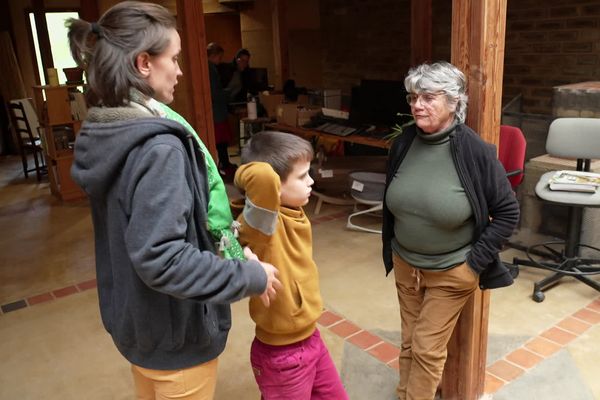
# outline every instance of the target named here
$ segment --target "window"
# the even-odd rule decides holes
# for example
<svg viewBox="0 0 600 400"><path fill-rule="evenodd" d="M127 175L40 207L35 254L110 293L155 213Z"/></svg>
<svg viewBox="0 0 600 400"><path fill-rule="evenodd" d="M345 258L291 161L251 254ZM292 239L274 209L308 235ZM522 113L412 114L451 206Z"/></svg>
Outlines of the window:
<svg viewBox="0 0 600 400"><path fill-rule="evenodd" d="M76 66L74 61L71 55L67 37L67 29L64 22L69 18L79 18L78 12L46 12L45 17L48 30L49 42L51 45L51 53L54 66L58 71L59 83L64 84L66 81L66 77L61 69ZM44 33L38 31L33 13L29 13L29 18L34 45L39 76L41 84L47 84L45 77L39 43L39 35Z"/></svg>

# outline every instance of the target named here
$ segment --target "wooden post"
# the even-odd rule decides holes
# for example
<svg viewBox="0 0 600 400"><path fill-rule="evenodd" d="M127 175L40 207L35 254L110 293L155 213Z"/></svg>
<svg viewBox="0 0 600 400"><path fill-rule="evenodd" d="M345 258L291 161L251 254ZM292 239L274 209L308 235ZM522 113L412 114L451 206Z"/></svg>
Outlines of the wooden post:
<svg viewBox="0 0 600 400"><path fill-rule="evenodd" d="M202 1L192 0L177 0L177 15L181 31L182 49L185 61L181 66L189 84L187 101L192 111L188 122L194 127L204 143L215 158L216 154L216 146L214 130L208 63L206 51L206 40L203 9Z"/></svg>
<svg viewBox="0 0 600 400"><path fill-rule="evenodd" d="M411 68L425 62L430 62L432 55L432 9L431 0L411 0L411 58L410 56Z"/></svg>
<svg viewBox="0 0 600 400"><path fill-rule="evenodd" d="M54 67L50 41L49 37L48 28L46 21L44 1L42 0L33 0L32 4L38 39L39 43L39 47L43 71L42 71L47 82L48 78L47 69Z"/></svg>
<svg viewBox="0 0 600 400"><path fill-rule="evenodd" d="M476 131L486 141L498 145L501 113L501 101L507 0L453 0L452 33L452 63L464 72L468 80L469 105L466 124ZM489 291L478 290L465 306L452 337L448 349L448 355L441 386L443 399L470 400L480 399L484 391L489 309Z"/></svg>
<svg viewBox="0 0 600 400"><path fill-rule="evenodd" d="M99 13L98 0L89 0L85 1L82 1L80 7L80 18L81 18L89 22L96 22L100 17Z"/></svg>
<svg viewBox="0 0 600 400"><path fill-rule="evenodd" d="M452 63L462 70L467 75L468 85L469 105L467 119L467 125L479 133L484 140L498 145L501 114L502 83L505 40L506 10L507 0L453 0L452 35Z"/></svg>
<svg viewBox="0 0 600 400"><path fill-rule="evenodd" d="M275 81L277 89L282 89L284 83L289 77L289 65L288 42L288 31L286 15L286 0L271 0L272 22L274 56L274 58L276 81Z"/></svg>

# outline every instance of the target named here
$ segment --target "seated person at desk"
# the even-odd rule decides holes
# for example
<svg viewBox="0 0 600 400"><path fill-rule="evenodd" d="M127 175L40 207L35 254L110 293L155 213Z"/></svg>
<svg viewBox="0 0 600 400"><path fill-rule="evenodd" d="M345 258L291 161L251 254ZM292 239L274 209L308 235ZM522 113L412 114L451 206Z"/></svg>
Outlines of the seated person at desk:
<svg viewBox="0 0 600 400"><path fill-rule="evenodd" d="M228 90L230 95L229 102L233 103L246 102L247 100L248 86L248 71L250 56L250 52L246 49L241 48L237 51L232 62L230 63L222 63L218 65L218 69L220 76L222 86Z"/></svg>
<svg viewBox="0 0 600 400"><path fill-rule="evenodd" d="M221 176L225 179L231 181L234 175L237 166L229 161L228 146L232 137L231 129L227 120L228 114L227 106L229 99L229 92L222 86L217 66L221 63L224 52L223 48L215 42L210 42L207 47L207 54L209 70L209 75L211 91L212 107L216 145L218 156L218 169Z"/></svg>

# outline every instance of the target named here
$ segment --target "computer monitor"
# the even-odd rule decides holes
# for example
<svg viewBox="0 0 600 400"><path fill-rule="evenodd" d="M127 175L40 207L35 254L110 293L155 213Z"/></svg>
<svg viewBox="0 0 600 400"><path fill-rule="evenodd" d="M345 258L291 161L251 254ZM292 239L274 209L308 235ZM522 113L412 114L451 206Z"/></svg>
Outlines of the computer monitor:
<svg viewBox="0 0 600 400"><path fill-rule="evenodd" d="M247 75L247 88L248 92L256 96L258 93L269 89L267 68L259 68L249 67L246 73Z"/></svg>
<svg viewBox="0 0 600 400"><path fill-rule="evenodd" d="M362 79L360 86L352 88L352 92L350 114L350 122L358 124L367 124L388 126L392 126L403 120L397 114L410 114L410 107L406 101L406 92L403 81L381 80L372 80Z"/></svg>

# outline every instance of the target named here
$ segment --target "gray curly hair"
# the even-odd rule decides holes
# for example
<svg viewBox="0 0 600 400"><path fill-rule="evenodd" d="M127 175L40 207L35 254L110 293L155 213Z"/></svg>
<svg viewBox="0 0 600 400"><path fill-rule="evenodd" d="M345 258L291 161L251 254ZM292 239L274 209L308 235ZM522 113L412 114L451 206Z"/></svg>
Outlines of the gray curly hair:
<svg viewBox="0 0 600 400"><path fill-rule="evenodd" d="M410 69L404 81L405 87L408 93L422 93L420 92L433 93L442 91L445 93L448 103L456 105L455 116L459 123L464 123L466 117L468 96L466 94L466 79L464 74L455 66L445 61L441 61L430 64L425 63Z"/></svg>

